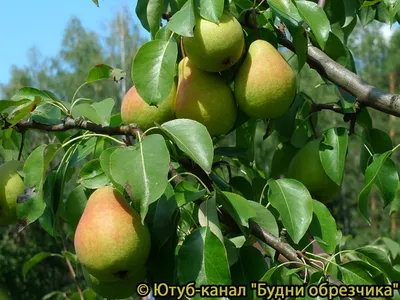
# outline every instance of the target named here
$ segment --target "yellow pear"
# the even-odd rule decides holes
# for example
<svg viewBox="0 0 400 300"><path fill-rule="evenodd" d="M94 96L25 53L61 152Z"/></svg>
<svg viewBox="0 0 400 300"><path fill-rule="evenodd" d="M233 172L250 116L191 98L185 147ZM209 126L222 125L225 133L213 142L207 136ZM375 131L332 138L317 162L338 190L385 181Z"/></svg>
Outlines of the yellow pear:
<svg viewBox="0 0 400 300"><path fill-rule="evenodd" d="M133 123L138 125L140 129L145 130L151 127L155 126L155 123L161 124L165 122L169 121L175 118L175 108L176 86L175 82L167 98L158 106L152 106L146 103L140 96L137 91L135 86L131 87L123 99L121 107L121 116L122 120L125 124L129 124Z"/></svg>
<svg viewBox="0 0 400 300"><path fill-rule="evenodd" d="M74 243L77 256L82 266L86 268L91 275L102 281L114 281L125 278L128 274L133 273L142 268L146 261L150 250L150 235L147 227L141 223L140 215L132 208L121 194L115 188L108 186L97 189L89 198L86 207L78 224L75 234Z"/></svg>
<svg viewBox="0 0 400 300"><path fill-rule="evenodd" d="M17 222L16 207L18 195L24 193L24 183L22 179L17 172L22 167L22 163L18 161L8 161L0 166L0 225L8 225L13 224Z"/></svg>
<svg viewBox="0 0 400 300"><path fill-rule="evenodd" d="M234 91L238 105L247 115L254 118L271 119L279 118L288 110L295 96L296 90L296 77L292 69L279 53L274 46L267 42L262 40L256 40L250 45L249 50L243 63L235 79Z"/></svg>
<svg viewBox="0 0 400 300"><path fill-rule="evenodd" d="M293 158L289 167L288 174L288 178L293 178L303 183L304 185L309 191L313 198L322 202L328 202L339 192L340 188L334 181L332 181L325 171L320 160L319 151L319 147L321 139L314 139L306 144L303 148L299 150Z"/></svg>
<svg viewBox="0 0 400 300"><path fill-rule="evenodd" d="M83 267L82 269L85 280L90 288L94 290L97 294L105 298L112 299L125 299L130 297L136 294L136 290L138 283L144 282L146 271L144 266L135 273L127 274L126 278L118 279L114 281L109 282L101 281L99 279L92 275Z"/></svg>
<svg viewBox="0 0 400 300"><path fill-rule="evenodd" d="M184 48L186 54L189 58L197 67L209 72L219 72L228 69L238 61L242 55L245 48L244 36L242 28L236 18L227 13L223 13L218 24L215 23L196 16L196 24L194 28L194 37L183 37Z"/></svg>
<svg viewBox="0 0 400 300"><path fill-rule="evenodd" d="M179 62L179 78L176 102L176 117L195 120L204 125L208 130L211 136L216 136L228 133L232 128L236 118L236 113L237 109L232 90L222 79L219 75L206 72L196 67L187 56Z"/></svg>

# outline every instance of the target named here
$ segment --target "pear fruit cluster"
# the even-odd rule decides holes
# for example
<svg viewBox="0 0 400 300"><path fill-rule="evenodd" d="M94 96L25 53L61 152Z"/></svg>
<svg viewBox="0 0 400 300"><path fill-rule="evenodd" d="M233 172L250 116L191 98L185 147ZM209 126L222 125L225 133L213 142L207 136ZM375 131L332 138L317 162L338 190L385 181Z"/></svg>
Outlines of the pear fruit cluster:
<svg viewBox="0 0 400 300"><path fill-rule="evenodd" d="M146 272L145 264L150 251L150 234L146 225L142 224L140 216L129 204L122 195L114 188L107 185L98 189L89 197L86 207L77 227L74 238L74 243L76 254L82 266L84 276L88 284L95 292L104 297L114 299L123 299L134 295L137 284L145 279Z"/></svg>
<svg viewBox="0 0 400 300"><path fill-rule="evenodd" d="M8 161L0 166L0 225L8 225L16 223L17 219L16 208L18 195L24 193L24 184L23 180L18 173L18 171L21 167L22 163L18 161Z"/></svg>
<svg viewBox="0 0 400 300"><path fill-rule="evenodd" d="M246 55L245 37L242 28L238 20L225 11L217 24L197 16L193 37L183 37L183 43L186 56L180 62L178 68L178 84L173 86L169 95L158 107L148 105L140 96L134 87L130 89L124 98L121 109L121 115L124 123L135 123L144 130L175 118L183 118L195 120L203 124L212 136L217 136L227 134L232 130L236 120L238 107L250 117L261 119L279 118L288 110L295 96L296 90L296 76L289 65L271 44L263 40L256 40L250 46ZM220 73L229 69L236 64L239 70L234 81L234 89L224 80Z"/></svg>

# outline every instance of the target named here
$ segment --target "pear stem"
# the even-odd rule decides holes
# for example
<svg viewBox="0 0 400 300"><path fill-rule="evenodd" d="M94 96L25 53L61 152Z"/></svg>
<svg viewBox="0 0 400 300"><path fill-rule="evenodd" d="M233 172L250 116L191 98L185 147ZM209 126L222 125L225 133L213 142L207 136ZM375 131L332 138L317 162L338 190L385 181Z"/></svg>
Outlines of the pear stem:
<svg viewBox="0 0 400 300"><path fill-rule="evenodd" d="M184 57L185 59L186 55L184 48L183 39L181 36L180 42L180 46L183 59Z"/></svg>
<svg viewBox="0 0 400 300"><path fill-rule="evenodd" d="M259 32L257 24L256 9L255 7L252 7L251 12L252 10L252 15L254 26L254 27L256 38L257 41L259 38Z"/></svg>

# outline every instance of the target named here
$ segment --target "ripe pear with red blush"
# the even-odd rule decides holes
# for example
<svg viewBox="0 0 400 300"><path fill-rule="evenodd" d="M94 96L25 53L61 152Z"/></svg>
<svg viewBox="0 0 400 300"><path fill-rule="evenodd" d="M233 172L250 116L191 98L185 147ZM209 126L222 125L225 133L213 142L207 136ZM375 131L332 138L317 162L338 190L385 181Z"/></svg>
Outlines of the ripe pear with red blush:
<svg viewBox="0 0 400 300"><path fill-rule="evenodd" d="M135 86L131 87L124 97L121 106L121 116L122 120L125 124L129 124L133 123L138 125L142 130L146 130L154 126L171 120L175 118L175 108L176 88L176 84L174 83L167 98L165 99L157 106L147 104L141 97L137 91Z"/></svg>
<svg viewBox="0 0 400 300"><path fill-rule="evenodd" d="M237 102L239 107L250 117L264 119L275 119L281 117L289 108L295 97L296 91L296 77L292 69L273 45L263 40L255 40L250 46L247 55L236 76L234 89Z"/></svg>
<svg viewBox="0 0 400 300"><path fill-rule="evenodd" d="M141 223L140 215L130 206L121 193L114 188L109 186L98 188L89 198L86 207L75 232L74 243L77 256L82 265L89 273L100 281L109 282L124 279L132 273L138 272L145 265L150 249L150 235L147 227Z"/></svg>

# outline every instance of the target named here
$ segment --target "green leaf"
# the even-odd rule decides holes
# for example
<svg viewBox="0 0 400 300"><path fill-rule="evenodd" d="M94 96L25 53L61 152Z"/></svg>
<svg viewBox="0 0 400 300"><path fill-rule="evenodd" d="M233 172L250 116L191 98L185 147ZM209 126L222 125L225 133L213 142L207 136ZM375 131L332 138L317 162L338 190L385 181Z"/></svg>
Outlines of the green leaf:
<svg viewBox="0 0 400 300"><path fill-rule="evenodd" d="M168 284L176 284L176 263L177 257L175 253L177 242L177 226L178 212L176 202L173 195L173 187L169 184L164 194L157 201L152 203L149 207L149 211L146 217L146 223L150 231L151 237L151 251L149 255L148 266L152 275L152 279L156 282L165 282Z"/></svg>
<svg viewBox="0 0 400 300"><path fill-rule="evenodd" d="M393 143L391 137L385 132L375 128L365 129L363 132L362 141L364 145L361 146L360 160L360 164L361 170L364 173L369 164L372 162L372 158L369 152L370 150L374 154L380 154L389 151L393 148ZM369 150L368 152L367 147Z"/></svg>
<svg viewBox="0 0 400 300"><path fill-rule="evenodd" d="M377 4L383 1L384 0L365 0L362 4L360 8L362 9L363 8L373 6L376 4Z"/></svg>
<svg viewBox="0 0 400 300"><path fill-rule="evenodd" d="M313 2L309 1L297 1L296 4L300 15L303 19L309 26L317 41L320 47L324 50L329 37L330 28L330 24L328 19L323 9Z"/></svg>
<svg viewBox="0 0 400 300"><path fill-rule="evenodd" d="M97 124L101 125L108 126L110 122L111 113L115 103L112 98L107 98L102 101L91 104L86 103L77 105L73 107L72 114L74 118L84 117Z"/></svg>
<svg viewBox="0 0 400 300"><path fill-rule="evenodd" d="M222 196L217 200L220 201L222 205L234 219L238 224L244 227L248 228L249 226L248 222L250 218L256 217L256 212L250 203L250 201L246 199L239 195L233 193L227 192L222 192Z"/></svg>
<svg viewBox="0 0 400 300"><path fill-rule="evenodd" d="M298 62L298 66L297 68L299 74L307 60L308 41L307 38L304 28L301 26L294 28L292 26L288 27L288 28L293 38L293 42L296 50L296 54Z"/></svg>
<svg viewBox="0 0 400 300"><path fill-rule="evenodd" d="M204 227L209 227L210 231L216 235L223 244L224 241L223 236L220 228L216 204L216 198L215 193L212 197L204 201L200 204L198 217L200 225Z"/></svg>
<svg viewBox="0 0 400 300"><path fill-rule="evenodd" d="M175 196L176 202L179 207L181 207L189 203L197 200L204 196L206 194L206 190L205 189L199 190L191 185L189 182L185 181L181 181L176 185L175 190Z"/></svg>
<svg viewBox="0 0 400 300"><path fill-rule="evenodd" d="M288 233L295 243L299 242L306 232L312 220L313 212L312 198L309 192L302 183L293 179L280 179L276 180L270 179L268 182L270 187L268 199L272 206L277 209L281 216L283 224L287 230Z"/></svg>
<svg viewBox="0 0 400 300"><path fill-rule="evenodd" d="M0 100L0 113L2 113L2 112L10 107L17 106L21 106L19 105L25 104L32 101L29 99L23 99L19 100Z"/></svg>
<svg viewBox="0 0 400 300"><path fill-rule="evenodd" d="M138 0L137 3L135 11L139 20L140 20L142 26L148 31L150 31L149 27L149 23L147 19L147 7L149 0Z"/></svg>
<svg viewBox="0 0 400 300"><path fill-rule="evenodd" d="M274 152L271 165L271 172L270 174L271 178L277 179L287 171L291 161L295 154L296 154L297 150L295 147L288 143L282 143L277 146L277 147Z"/></svg>
<svg viewBox="0 0 400 300"><path fill-rule="evenodd" d="M212 22L218 23L222 15L224 7L224 0L194 0L196 8L199 13L201 17Z"/></svg>
<svg viewBox="0 0 400 300"><path fill-rule="evenodd" d="M32 120L38 123L44 124L51 125L57 124L61 122L61 113L60 109L48 103L45 103L40 105L36 108L32 114Z"/></svg>
<svg viewBox="0 0 400 300"><path fill-rule="evenodd" d="M385 162L392 153L392 151L388 151L378 156L374 161L370 164L366 170L365 175L365 185L359 196L358 201L359 209L364 218L370 223L369 208L369 196L372 186L377 179L379 174L385 163Z"/></svg>
<svg viewBox="0 0 400 300"><path fill-rule="evenodd" d="M384 207L390 204L394 199L396 195L397 189L398 189L399 177L395 163L389 158L387 158L384 163L380 171L379 172L375 182L376 186L380 189L381 194L384 201Z"/></svg>
<svg viewBox="0 0 400 300"><path fill-rule="evenodd" d="M278 225L274 216L266 207L256 202L250 201L250 205L253 207L256 212L256 216L252 218L250 218L262 228L277 237L279 236L279 230ZM265 244L264 242L260 241L260 243L262 243L264 250L268 251L267 253L271 255L272 258L275 254L275 250L271 247Z"/></svg>
<svg viewBox="0 0 400 300"><path fill-rule="evenodd" d="M178 264L177 269L178 279L181 284L185 284L189 282L196 281L196 286L205 285L227 285L231 283L231 279L226 251L223 243L211 231L208 227L200 227L192 232L184 241L179 251L178 258Z"/></svg>
<svg viewBox="0 0 400 300"><path fill-rule="evenodd" d="M236 129L236 147L246 149L248 154L247 159L248 162L252 162L254 160L255 150L255 137L257 126L257 120L253 119L250 119L250 120L246 122L240 126Z"/></svg>
<svg viewBox="0 0 400 300"><path fill-rule="evenodd" d="M82 184L85 187L91 189L96 189L101 187L107 184L108 180L107 175L106 175L101 167L100 160L98 159L94 159L94 160L87 162L82 168L79 174L79 178L78 183Z"/></svg>
<svg viewBox="0 0 400 300"><path fill-rule="evenodd" d="M394 269L392 264L387 255L384 251L377 247L373 246L365 246L357 249L355 251L361 255L367 262L379 270L391 281L398 281L400 278L400 272Z"/></svg>
<svg viewBox="0 0 400 300"><path fill-rule="evenodd" d="M150 32L153 40L155 36L160 27L161 22L162 6L163 1L161 0L148 0L147 9L147 19L149 26Z"/></svg>
<svg viewBox="0 0 400 300"><path fill-rule="evenodd" d="M267 0L267 2L272 9L281 19L285 20L290 23L294 26L297 27L302 23L302 19L299 14L298 10L291 0Z"/></svg>
<svg viewBox="0 0 400 300"><path fill-rule="evenodd" d="M94 3L98 8L99 6L98 0L92 0L93 4Z"/></svg>
<svg viewBox="0 0 400 300"><path fill-rule="evenodd" d="M25 162L23 170L24 174L24 183L25 189L32 189L34 186L34 191L32 194L26 195L26 199L17 203L17 215L19 220L25 220L25 224L27 225L38 219L44 212L46 205L44 198L43 188L45 180L45 176L48 166L58 149L55 145L42 145L36 148L28 157Z"/></svg>
<svg viewBox="0 0 400 300"><path fill-rule="evenodd" d="M35 99L28 102L22 104L18 106L11 111L7 117L7 122L12 126L14 125L26 117L30 115L30 114L36 107L42 103L42 98L38 97L35 97Z"/></svg>
<svg viewBox="0 0 400 300"><path fill-rule="evenodd" d="M258 282L268 270L268 265L265 259L259 250L253 246L245 246L240 248L239 252L238 261L231 267L232 279L232 283L237 286L247 285L247 296L240 299L254 299L252 291L250 287L250 282Z"/></svg>
<svg viewBox="0 0 400 300"><path fill-rule="evenodd" d="M181 9L171 17L170 21L167 23L166 28L182 36L189 37L194 37L193 29L196 23L193 6L193 0L187 0Z"/></svg>
<svg viewBox="0 0 400 300"><path fill-rule="evenodd" d="M347 263L346 263L339 266L339 268L342 274L343 282L347 285L372 285L376 283L374 281L366 270L364 266L358 261L352 261Z"/></svg>
<svg viewBox="0 0 400 300"><path fill-rule="evenodd" d="M149 205L160 197L164 192L168 183L169 159L169 153L164 140L162 136L158 134L154 134L144 138L141 142L137 143L134 148L118 148L112 153L109 161L111 177L119 184L123 186L135 201L134 205L136 208L140 207L140 213L143 222L147 213Z"/></svg>
<svg viewBox="0 0 400 300"><path fill-rule="evenodd" d="M76 255L68 251L61 251L61 253L63 257L68 259L71 263L76 264L74 265L78 264L78 260Z"/></svg>
<svg viewBox="0 0 400 300"><path fill-rule="evenodd" d="M356 13L359 5L358 0L345 0L343 2L345 10L345 21L342 27L346 27L352 22L355 17L356 19Z"/></svg>
<svg viewBox="0 0 400 300"><path fill-rule="evenodd" d="M337 244L337 238L336 240L337 232L337 228L335 220L326 206L322 203L316 200L313 200L313 219L310 225L310 232L319 245L326 253L331 254L335 251Z"/></svg>
<svg viewBox="0 0 400 300"><path fill-rule="evenodd" d="M132 66L132 79L140 96L142 97L144 101L150 105L156 105L162 103L163 100L167 98L174 84L175 64L177 57L177 45L174 39L169 39L168 41L160 40L154 40L146 43L140 47L134 59Z"/></svg>
<svg viewBox="0 0 400 300"><path fill-rule="evenodd" d="M395 22L396 18L396 14L400 11L400 0L384 0L384 2L386 5L389 11L390 25L391 25Z"/></svg>
<svg viewBox="0 0 400 300"><path fill-rule="evenodd" d="M114 71L118 70L113 68L105 64L98 64L90 70L87 76L86 81L88 83L89 83L105 79L120 80L120 79L125 77L127 75L121 70L118 71L120 71L120 78L116 78L115 76L116 72Z"/></svg>
<svg viewBox="0 0 400 300"><path fill-rule="evenodd" d="M365 27L375 19L376 13L376 7L372 6L367 6L369 7L360 8L357 13L358 13L361 24Z"/></svg>
<svg viewBox="0 0 400 300"><path fill-rule="evenodd" d="M63 256L59 254L52 253L46 252L42 252L37 254L28 260L23 266L23 276L25 277L32 268L45 259L49 257L59 257L63 258Z"/></svg>
<svg viewBox="0 0 400 300"><path fill-rule="evenodd" d="M205 126L196 121L187 119L177 119L164 123L159 127L176 143L178 147L199 165L205 172L210 174L213 160L213 145L212 140Z"/></svg>
<svg viewBox="0 0 400 300"><path fill-rule="evenodd" d="M344 171L345 162L348 145L348 138L347 129L342 127L335 128L331 128L324 132L323 136L324 138L321 143L319 149L319 154L322 165L327 175L339 186L342 184Z"/></svg>
<svg viewBox="0 0 400 300"><path fill-rule="evenodd" d="M146 219L146 223L151 233L152 245L157 251L162 248L171 236L173 233L174 228L174 224L173 215L177 208L176 202L173 196L174 191L171 185L169 185L166 190L164 194L155 202L150 205L148 213Z"/></svg>
<svg viewBox="0 0 400 300"><path fill-rule="evenodd" d="M65 206L63 218L70 224L75 228L76 228L83 213L87 203L88 197L85 192L85 188L81 185L76 186L69 194L66 201Z"/></svg>
<svg viewBox="0 0 400 300"><path fill-rule="evenodd" d="M119 147L111 147L106 149L101 153L100 158L100 164L102 168L102 169L107 176L108 178L113 184L116 188L116 189L122 193L123 193L124 187L119 184L115 181L115 179L111 176L111 172L110 159L115 150L119 149Z"/></svg>
<svg viewBox="0 0 400 300"><path fill-rule="evenodd" d="M329 35L325 48L325 53L331 58L341 65L345 67L349 64L349 60L348 51L346 47L340 38L332 32L330 32Z"/></svg>

